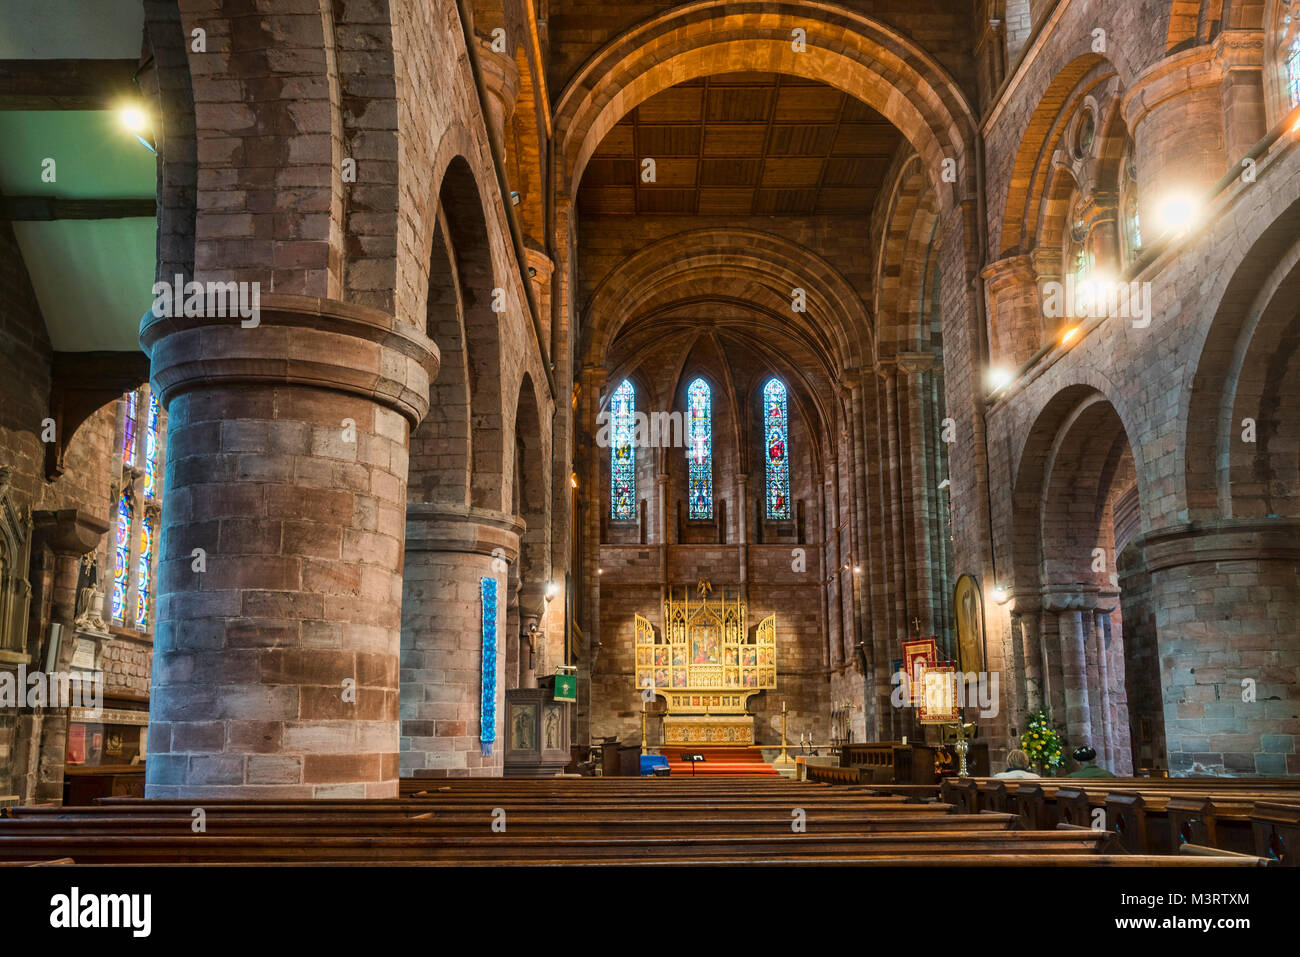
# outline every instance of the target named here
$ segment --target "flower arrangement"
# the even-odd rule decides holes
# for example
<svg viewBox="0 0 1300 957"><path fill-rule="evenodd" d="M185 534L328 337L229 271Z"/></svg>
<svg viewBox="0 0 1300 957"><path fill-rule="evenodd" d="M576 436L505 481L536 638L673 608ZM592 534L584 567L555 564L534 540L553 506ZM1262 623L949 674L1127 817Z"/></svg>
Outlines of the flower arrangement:
<svg viewBox="0 0 1300 957"><path fill-rule="evenodd" d="M1041 709L1029 715L1027 728L1020 738L1020 745L1029 758L1031 765L1043 773L1054 775L1063 765L1063 749L1059 734L1050 724L1048 715Z"/></svg>

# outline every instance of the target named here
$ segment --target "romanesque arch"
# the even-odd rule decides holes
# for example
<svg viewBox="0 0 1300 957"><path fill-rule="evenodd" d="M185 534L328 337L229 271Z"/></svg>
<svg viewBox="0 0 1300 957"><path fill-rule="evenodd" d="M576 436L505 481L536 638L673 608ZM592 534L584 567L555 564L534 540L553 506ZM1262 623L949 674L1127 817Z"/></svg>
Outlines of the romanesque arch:
<svg viewBox="0 0 1300 957"><path fill-rule="evenodd" d="M554 171L556 195L573 196L588 159L609 129L634 106L670 86L692 78L725 72L761 70L792 74L826 82L857 97L890 120L920 154L945 211L973 188L975 117L957 85L930 55L902 34L856 12L832 4L749 0L738 3L707 0L665 12L626 32L591 58L562 92L554 114L557 162ZM958 175L945 179L946 168Z"/></svg>
<svg viewBox="0 0 1300 957"><path fill-rule="evenodd" d="M1012 654L1018 676L1013 701L1020 712L1046 707L1072 746L1091 744L1110 767L1130 769L1134 754L1160 740L1150 728L1162 713L1154 632L1150 627L1144 584L1125 582L1121 571L1140 564L1127 552L1141 533L1141 462L1116 407L1094 386L1079 384L1058 392L1040 414L1021 453L1013 495L1015 506L1012 548L1014 587ZM1141 721L1131 721L1140 709Z"/></svg>
<svg viewBox="0 0 1300 957"><path fill-rule="evenodd" d="M1295 307L1300 291L1300 200L1280 215L1257 239L1224 289L1190 384L1186 425L1185 456L1188 515L1198 520L1300 516L1300 406L1300 358L1300 320Z"/></svg>

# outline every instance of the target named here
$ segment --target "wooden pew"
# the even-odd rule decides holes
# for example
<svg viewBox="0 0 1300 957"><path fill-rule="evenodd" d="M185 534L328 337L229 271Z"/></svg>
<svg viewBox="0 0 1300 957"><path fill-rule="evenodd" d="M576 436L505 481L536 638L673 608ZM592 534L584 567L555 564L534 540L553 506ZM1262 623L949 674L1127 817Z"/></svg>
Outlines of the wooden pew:
<svg viewBox="0 0 1300 957"><path fill-rule="evenodd" d="M1115 834L1083 828L1024 830L1019 815L1008 813L959 814L951 804L921 803L859 787L787 782L717 782L628 781L612 786L585 781L461 779L436 789L386 801L108 800L87 808L6 808L0 820L0 859L33 862L71 858L80 864L157 863L222 864L431 864L456 866L571 863L648 864L858 864L1094 866L1210 866L1218 860L1197 855L1122 855ZM205 832L192 831L194 807L204 808ZM505 832L495 832L491 826L497 808L505 809ZM1258 857L1230 858L1231 866L1257 866ZM803 809L802 831L791 828L794 808Z"/></svg>

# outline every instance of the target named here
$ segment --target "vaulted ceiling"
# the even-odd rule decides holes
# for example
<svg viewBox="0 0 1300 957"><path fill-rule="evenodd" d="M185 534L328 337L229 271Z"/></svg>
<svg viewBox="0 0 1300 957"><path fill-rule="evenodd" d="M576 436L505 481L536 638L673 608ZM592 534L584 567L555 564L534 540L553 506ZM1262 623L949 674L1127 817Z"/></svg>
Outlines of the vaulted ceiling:
<svg viewBox="0 0 1300 957"><path fill-rule="evenodd" d="M732 73L706 77L677 85L640 104L609 132L587 166L578 195L579 210L586 215L674 214L681 215L800 215L869 216L890 161L902 137L885 118L853 97L821 82L772 73ZM642 181L643 160L655 159L654 182Z"/></svg>

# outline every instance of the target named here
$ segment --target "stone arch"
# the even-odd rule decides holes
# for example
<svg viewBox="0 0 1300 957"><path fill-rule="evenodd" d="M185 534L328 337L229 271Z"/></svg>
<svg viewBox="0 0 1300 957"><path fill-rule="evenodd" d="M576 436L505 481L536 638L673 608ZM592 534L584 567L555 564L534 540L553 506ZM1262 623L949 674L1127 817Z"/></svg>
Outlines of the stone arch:
<svg viewBox="0 0 1300 957"><path fill-rule="evenodd" d="M498 286L494 271L486 217L478 185L468 162L460 156L449 163L439 194L440 223L445 222L447 243L454 261L460 320L463 326L464 372L470 407L470 425L466 445L469 466L468 497L470 506L497 509L503 508L505 453L501 368L500 314L493 309L506 307L505 290ZM448 383L456 389L455 378Z"/></svg>
<svg viewBox="0 0 1300 957"><path fill-rule="evenodd" d="M1017 151L1010 177L1000 235L1001 258L1030 251L1034 235L1034 224L1042 205L1042 199L1053 164L1053 156L1063 137L1075 107L1087 93L1114 74L1114 70L1102 55L1088 53L1074 59L1060 71L1044 93L1029 120Z"/></svg>
<svg viewBox="0 0 1300 957"><path fill-rule="evenodd" d="M1300 204L1297 200L1257 238L1225 288L1191 381L1186 425L1185 454L1188 517L1193 520L1239 518L1300 517L1300 311ZM1245 441L1246 418L1254 421L1254 442Z"/></svg>
<svg viewBox="0 0 1300 957"><path fill-rule="evenodd" d="M1017 458L1012 496L1015 517L1011 543L1014 590L1017 596L1033 595L1047 579L1065 573L1067 565L1057 565L1052 575L1045 574L1048 550L1058 547L1048 543L1042 531L1043 512L1050 489L1057 495L1058 501L1069 495L1069 470L1056 470L1057 487L1050 487L1055 463L1066 461L1061 457L1062 439L1072 429L1080 428L1075 437L1101 436L1089 448L1093 456L1102 445L1109 449L1117 436L1122 434L1129 445L1141 500L1145 501L1146 491L1142 486L1143 464L1140 446L1131 445L1123 407L1110 397L1116 393L1103 381L1087 381L1064 387L1043 406L1031 428ZM1095 479L1097 465L1095 461L1091 465ZM1068 544L1071 538L1057 544Z"/></svg>
<svg viewBox="0 0 1300 957"><path fill-rule="evenodd" d="M560 97L554 114L556 195L574 196L587 161L607 132L635 106L664 89L690 79L721 73L754 70L798 75L824 82L855 96L891 121L921 156L945 211L974 191L976 119L960 87L935 60L908 37L861 14L836 6L792 0L704 0L665 12L638 25L602 48L579 70ZM956 181L944 181L945 158L956 161ZM804 30L806 48L797 53L794 48L795 30Z"/></svg>
<svg viewBox="0 0 1300 957"><path fill-rule="evenodd" d="M877 349L879 353L928 349L932 346L925 301L932 289L930 281L937 267L934 244L939 223L937 199L920 166L920 158L914 154L901 164L889 190L882 237L879 243L873 286L875 297L873 312L879 322Z"/></svg>
<svg viewBox="0 0 1300 957"><path fill-rule="evenodd" d="M593 294L584 316L581 352L590 361L602 364L616 335L633 317L626 304L637 301L639 314L648 314L657 306L701 295L700 279L753 285L744 288L756 295L752 301L784 317L785 324L801 326L817 342L831 369L858 367L874 355L871 318L853 287L831 264L805 248L774 235L747 229L704 229L669 236L628 257L604 278ZM801 323L792 311L791 291L797 288L805 290L808 320Z"/></svg>
<svg viewBox="0 0 1300 957"><path fill-rule="evenodd" d="M544 446L544 436L540 410L543 406L531 375L525 371L520 382L514 416L515 451L513 455L512 512L524 522L525 527L520 546L520 580L525 583L546 581L549 576L549 526L547 519L549 464L548 450Z"/></svg>
<svg viewBox="0 0 1300 957"><path fill-rule="evenodd" d="M1154 626L1147 608L1136 541L1141 525L1140 458L1117 408L1098 389L1080 383L1063 389L1042 409L1022 453L1013 492L1015 514L1012 545L1016 608L1023 628L1040 637L1042 643L1025 642L1018 655L1022 683L1042 682L1041 701L1065 727L1067 746L1094 745L1104 765L1124 774L1131 770L1136 744L1131 712L1147 727L1160 719L1162 708Z"/></svg>
<svg viewBox="0 0 1300 957"><path fill-rule="evenodd" d="M426 306L426 333L439 347L442 360L437 377L431 385L429 413L411 435L407 501L463 505L467 503L472 436L470 416L470 401L464 321L455 253L449 241L446 217L439 212L432 245Z"/></svg>

